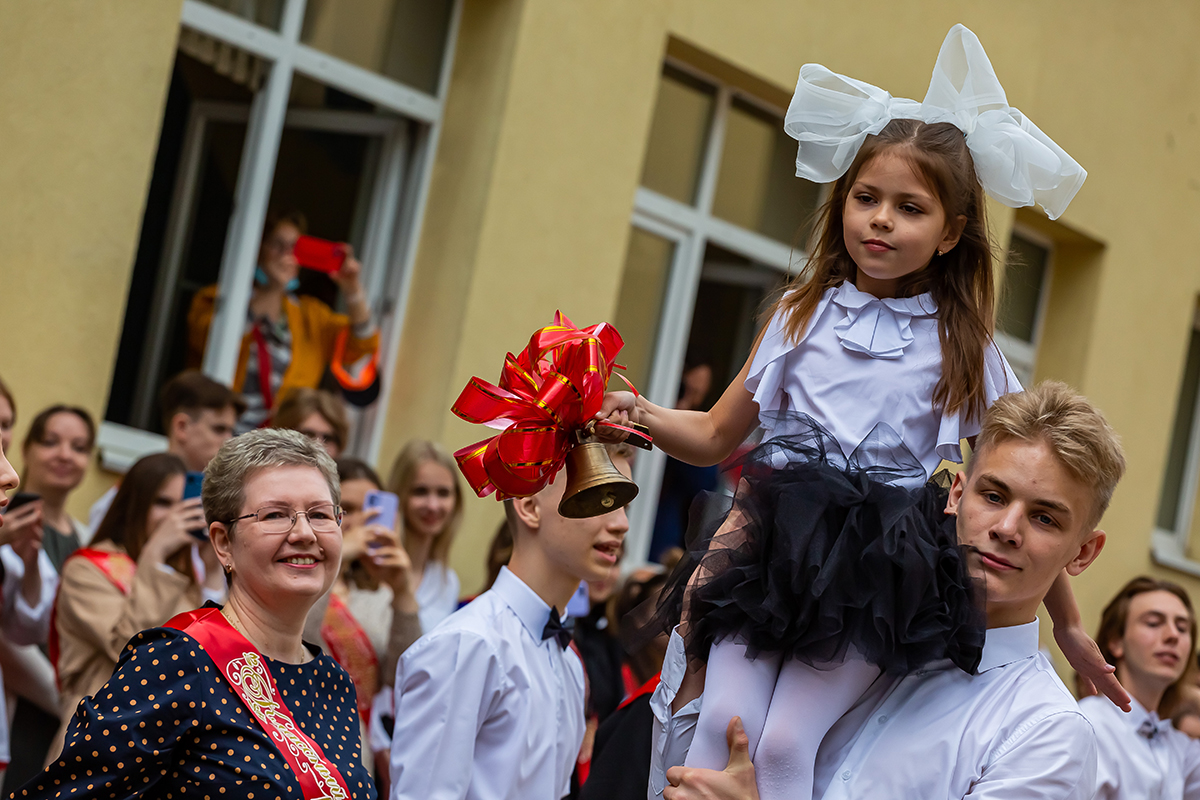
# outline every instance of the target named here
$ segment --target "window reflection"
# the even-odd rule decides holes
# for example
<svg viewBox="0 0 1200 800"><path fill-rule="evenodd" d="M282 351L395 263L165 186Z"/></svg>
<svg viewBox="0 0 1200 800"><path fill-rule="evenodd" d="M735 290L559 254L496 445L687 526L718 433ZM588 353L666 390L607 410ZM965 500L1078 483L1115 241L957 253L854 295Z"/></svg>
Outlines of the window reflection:
<svg viewBox="0 0 1200 800"><path fill-rule="evenodd" d="M791 243L799 230L806 234L818 202L819 185L795 176L796 143L784 133L781 119L736 98L730 106L713 208L715 216L785 243Z"/></svg>
<svg viewBox="0 0 1200 800"><path fill-rule="evenodd" d="M644 187L684 203L694 204L715 100L715 88L670 67L663 67L641 180Z"/></svg>

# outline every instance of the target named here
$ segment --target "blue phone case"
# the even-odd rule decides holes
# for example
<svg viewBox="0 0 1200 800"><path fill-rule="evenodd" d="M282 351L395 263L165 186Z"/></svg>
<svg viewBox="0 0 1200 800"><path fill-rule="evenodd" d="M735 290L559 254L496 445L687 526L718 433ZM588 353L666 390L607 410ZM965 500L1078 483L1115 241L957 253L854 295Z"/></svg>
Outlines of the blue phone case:
<svg viewBox="0 0 1200 800"><path fill-rule="evenodd" d="M201 497L202 493L203 477L203 473L188 471L185 476L185 484L182 499L185 500Z"/></svg>
<svg viewBox="0 0 1200 800"><path fill-rule="evenodd" d="M378 513L369 519L369 524L378 524L394 530L398 511L399 499L395 493L374 490L368 492L365 497L363 506L364 510L379 509Z"/></svg>

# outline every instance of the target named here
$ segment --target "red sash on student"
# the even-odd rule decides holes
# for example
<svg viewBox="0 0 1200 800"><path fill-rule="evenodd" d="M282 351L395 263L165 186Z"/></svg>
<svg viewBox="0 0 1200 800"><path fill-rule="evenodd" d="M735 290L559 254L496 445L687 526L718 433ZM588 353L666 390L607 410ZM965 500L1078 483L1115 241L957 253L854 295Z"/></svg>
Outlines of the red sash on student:
<svg viewBox="0 0 1200 800"><path fill-rule="evenodd" d="M359 713L365 723L369 723L373 698L379 689L379 674L378 657L368 636L341 598L331 592L327 609L320 632L333 657L349 674L356 689Z"/></svg>
<svg viewBox="0 0 1200 800"><path fill-rule="evenodd" d="M271 384L271 376L273 368L273 363L270 352L264 336L256 322L252 327L252 337L255 343L258 363L258 371L260 390L268 416L259 427L264 428L269 427L271 418L274 412L274 399Z"/></svg>
<svg viewBox="0 0 1200 800"><path fill-rule="evenodd" d="M232 626L218 608L208 607L179 614L163 626L182 630L199 643L264 730L275 743L296 776L305 800L345 800L351 796L344 779L333 763L325 757L319 746L300 729L284 702L262 656L248 640Z"/></svg>
<svg viewBox="0 0 1200 800"><path fill-rule="evenodd" d="M79 548L67 560L77 557L84 558L93 564L123 595L128 596L131 590L134 574L136 570L136 563L126 553L88 548ZM58 684L58 661L60 653L60 643L57 630L57 596L50 615L48 644L48 655L55 672L56 684Z"/></svg>

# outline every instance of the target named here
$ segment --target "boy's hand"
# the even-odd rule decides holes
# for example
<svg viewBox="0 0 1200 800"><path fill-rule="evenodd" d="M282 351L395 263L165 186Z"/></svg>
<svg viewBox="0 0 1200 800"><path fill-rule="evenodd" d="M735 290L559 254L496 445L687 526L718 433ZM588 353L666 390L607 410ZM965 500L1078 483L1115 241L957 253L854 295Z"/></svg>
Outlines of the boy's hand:
<svg viewBox="0 0 1200 800"><path fill-rule="evenodd" d="M1098 646L1081 626L1076 625L1054 626L1054 635L1056 642L1071 665L1079 675L1083 687L1104 695L1125 712L1131 711L1130 697L1115 676L1115 667L1106 663Z"/></svg>
<svg viewBox="0 0 1200 800"><path fill-rule="evenodd" d="M727 727L727 741L730 751L730 757L726 769L720 772L709 770L677 766L668 770L666 776L670 785L664 789L663 800L758 800L755 772L748 751L748 737L744 731L740 718L734 716Z"/></svg>

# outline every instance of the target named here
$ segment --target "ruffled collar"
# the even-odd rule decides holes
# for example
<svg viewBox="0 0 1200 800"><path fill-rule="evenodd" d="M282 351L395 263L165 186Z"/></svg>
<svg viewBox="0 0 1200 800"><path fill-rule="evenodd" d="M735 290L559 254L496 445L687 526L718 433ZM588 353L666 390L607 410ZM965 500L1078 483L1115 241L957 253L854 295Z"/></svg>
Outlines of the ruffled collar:
<svg viewBox="0 0 1200 800"><path fill-rule="evenodd" d="M850 351L884 359L899 359L904 350L915 339L909 326L913 317L930 317L936 314L937 308L932 296L928 293L906 298L878 298L868 293L859 291L851 282L847 281L833 290L831 301L846 311L846 318L836 324L834 329L843 347Z"/></svg>

